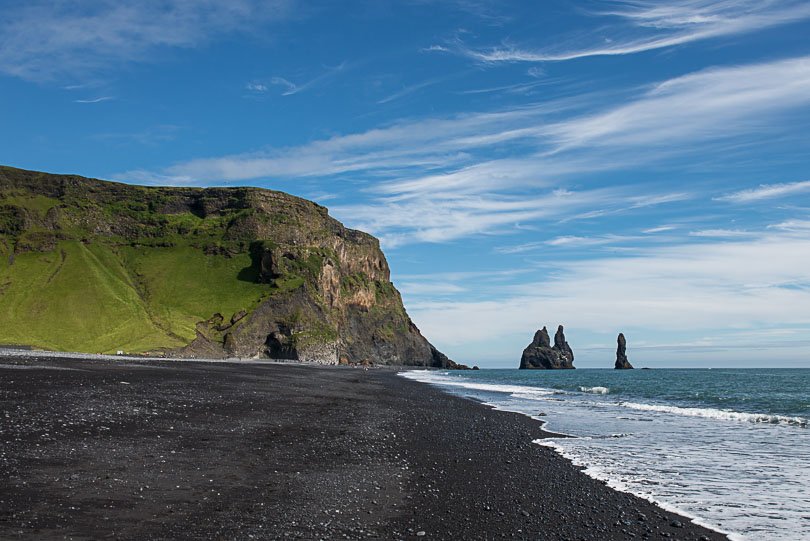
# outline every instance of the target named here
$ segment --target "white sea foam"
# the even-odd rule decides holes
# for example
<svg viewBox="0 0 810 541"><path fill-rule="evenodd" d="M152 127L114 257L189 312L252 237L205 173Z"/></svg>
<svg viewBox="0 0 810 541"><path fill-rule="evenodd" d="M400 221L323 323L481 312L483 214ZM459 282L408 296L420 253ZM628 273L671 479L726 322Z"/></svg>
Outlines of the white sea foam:
<svg viewBox="0 0 810 541"><path fill-rule="evenodd" d="M760 413L749 413L709 408L692 408L664 405L648 404L629 402L619 402L621 406L635 410L665 413L692 417L758 423L791 425L803 428L808 428L808 420L800 417L793 417Z"/></svg>
<svg viewBox="0 0 810 541"><path fill-rule="evenodd" d="M612 489L633 494L655 504L665 510L688 518L695 524L718 532L728 536L731 541L744 541L745 537L720 528L719 526L681 508L655 498L648 492L633 487L645 484L642 479L635 479L635 483L631 483L600 467L595 465L586 457L565 446L563 442L553 439L536 439L533 443L554 449L557 453L572 462L575 466L583 468L583 473L595 479L602 481ZM587 440L591 438L580 438L580 440ZM657 484L654 480L651 484Z"/></svg>
<svg viewBox="0 0 810 541"><path fill-rule="evenodd" d="M495 380L485 374L433 373L417 379L444 386L451 392L481 398L497 409L513 411L547 422L544 429L575 437L538 440L585 469L585 473L604 482L612 488L637 495L689 518L697 524L721 531L734 540L764 539L786 541L810 538L810 491L810 471L806 467L807 450L810 446L810 431L796 428L808 426L808 416L796 417L743 412L713 408L708 404L702 408L649 403L646 399L619 401L614 386L605 380L606 395L594 390L592 380L573 383L568 373L563 383L576 391L559 391L528 386L524 375L511 382L500 373Z"/></svg>
<svg viewBox="0 0 810 541"><path fill-rule="evenodd" d="M446 373L441 373L426 371L410 371L401 373L402 376L413 380L445 386L456 387L472 390L503 393L513 395L520 395L521 398L529 398L547 396L555 394L555 390L527 386L511 385L490 384L474 382L467 380L462 380L447 376Z"/></svg>
<svg viewBox="0 0 810 541"><path fill-rule="evenodd" d="M609 388L600 386L588 387L581 386L579 389L582 392L596 394L609 394Z"/></svg>

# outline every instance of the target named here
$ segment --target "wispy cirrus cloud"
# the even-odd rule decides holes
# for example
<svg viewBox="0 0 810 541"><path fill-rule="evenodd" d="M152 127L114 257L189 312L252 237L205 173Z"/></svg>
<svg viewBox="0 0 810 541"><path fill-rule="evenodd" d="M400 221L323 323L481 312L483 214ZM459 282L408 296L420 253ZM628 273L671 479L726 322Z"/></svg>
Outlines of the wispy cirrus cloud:
<svg viewBox="0 0 810 541"><path fill-rule="evenodd" d="M185 0L146 0L132 3L97 0L79 2L34 0L29 2L12 0L3 5L3 16L0 24L0 72L29 80L45 80L76 76L126 62L151 61L154 51L165 48L190 48L208 42L215 36L243 29L256 23L286 18L291 10L292 0L237 0L225 3L212 0L191 1Z"/></svg>
<svg viewBox="0 0 810 541"><path fill-rule="evenodd" d="M354 216L353 226L378 235L385 246L390 247L416 242L438 243L473 235L486 234L497 234L498 230L519 222L556 218L578 209L602 203L607 195L605 190L574 192L555 190L538 191L534 197L525 197L493 193L464 195L437 193L430 196L400 201L393 199L377 200L370 204L334 206L331 210L339 217Z"/></svg>
<svg viewBox="0 0 810 541"><path fill-rule="evenodd" d="M590 57L625 55L671 47L708 39L749 33L810 18L810 5L802 1L786 1L782 2L747 0L732 2L719 2L708 0L678 0L665 3L643 0L611 2L604 10L589 12L590 16L605 24L597 32L589 31L586 37L556 39L557 45L537 48L530 48L508 43L486 48L472 48L457 40L446 45L432 46L428 50L461 54L481 63L554 62ZM593 40L593 34L602 35L601 40Z"/></svg>
<svg viewBox="0 0 810 541"><path fill-rule="evenodd" d="M800 181L796 182L771 184L764 184L755 188L743 190L724 195L716 198L717 200L735 203L748 203L777 198L806 192L810 192L810 181Z"/></svg>
<svg viewBox="0 0 810 541"><path fill-rule="evenodd" d="M539 183L529 192L511 192L504 188L487 190L472 185L466 188L466 194L449 191L436 191L413 196L401 197L396 194L358 205L339 205L331 208L334 213L359 228L377 235L385 246L390 247L417 242L439 243L475 235L496 235L510 232L520 223L540 221L553 224L577 214L586 214L588 209L609 207L616 213L632 211L634 207L626 203L639 188L632 186L571 190L556 188L552 184L544 187ZM649 206L666 204L671 198L651 196ZM619 241L619 237L606 236L602 239L594 240L593 245ZM548 241L547 245L561 246L567 239L572 245L575 239L559 238Z"/></svg>
<svg viewBox="0 0 810 541"><path fill-rule="evenodd" d="M755 233L750 231L735 229L706 229L704 230L698 230L689 232L689 236L694 237L721 238L738 238L755 236Z"/></svg>
<svg viewBox="0 0 810 541"><path fill-rule="evenodd" d="M335 207L333 212L353 225L376 233L391 245L412 242L439 242L471 235L492 234L538 220L586 220L694 199L692 190L659 190L639 182L635 191L622 188L618 194L573 187L572 179L582 178L583 174L627 169L668 159L711 153L713 143L758 141L780 127L779 117L810 105L810 56L765 63L710 69L668 80L646 88L621 105L599 106L597 96L581 96L502 111L403 121L358 133L337 136L295 147L270 149L250 153L193 160L173 165L158 174L138 171L117 175L117 179L204 184L266 178L282 179L332 177L337 181L350 173L354 181L364 181L362 204ZM508 156L498 155L507 143L511 151Z"/></svg>
<svg viewBox="0 0 810 541"><path fill-rule="evenodd" d="M282 77L274 77L270 79L270 84L279 86L283 87L284 91L283 90L282 95L291 95L297 92L299 88L299 86L286 79ZM262 85L264 88L264 92L268 89L266 85Z"/></svg>
<svg viewBox="0 0 810 541"><path fill-rule="evenodd" d="M591 236L567 235L558 236L548 240L543 241L526 243L510 246L504 246L496 248L495 251L502 254L518 254L536 251L550 247L571 248L594 247L636 241L641 238L637 236L607 234L609 235Z"/></svg>
<svg viewBox="0 0 810 541"><path fill-rule="evenodd" d="M115 98L111 96L102 96L102 97L86 99L78 99L74 100L73 99L74 103L85 104L94 104L114 100Z"/></svg>
<svg viewBox="0 0 810 541"><path fill-rule="evenodd" d="M659 143L683 151L685 147L676 143L700 143L725 137L736 137L772 128L774 115L810 104L810 56L764 63L709 69L671 79L653 86L638 98L626 104L588 116L579 117L550 126L549 133L558 143L557 150L585 146L619 146L650 147Z"/></svg>
<svg viewBox="0 0 810 541"><path fill-rule="evenodd" d="M269 89L267 85L259 82L250 82L245 85L245 90L255 93L259 93L259 94L267 92Z"/></svg>
<svg viewBox="0 0 810 541"><path fill-rule="evenodd" d="M775 229L779 229L790 232L801 232L810 231L810 220L795 219L791 219L775 224L771 224L768 228Z"/></svg>
<svg viewBox="0 0 810 541"><path fill-rule="evenodd" d="M326 67L322 73L303 82L299 83L295 83L286 78L278 76L273 77L269 80L269 84L282 87L282 96L291 96L301 93L333 78L346 69L348 65L345 61L335 66ZM262 92L269 90L266 84L260 83L253 83L256 85L261 85L263 88Z"/></svg>
<svg viewBox="0 0 810 541"><path fill-rule="evenodd" d="M677 229L677 227L670 225L663 225L643 230L642 233L647 234L654 234L658 233L671 231Z"/></svg>
<svg viewBox="0 0 810 541"><path fill-rule="evenodd" d="M639 154L638 150L659 146L674 156L701 148L706 142L726 138L759 137L763 129L773 130L778 115L807 106L810 102L810 56L765 63L710 69L671 79L651 87L623 105L603 107L591 113L582 113L583 108L593 107L598 97L588 96L552 101L498 112L470 113L447 118L433 118L401 122L363 132L316 141L300 146L188 161L167 168L161 175L182 182L239 181L264 177L291 177L338 174L355 171L395 171L402 186L415 189L433 183L466 182L456 177L473 175L482 179L498 176L494 169L498 163L511 167L521 161L525 172L533 162L536 170L544 167L552 174L595 167L612 167L656 158L656 153ZM511 142L523 153L519 158L502 161L477 161L469 152L501 145ZM443 166L443 171L456 165L463 166L445 176L418 178L402 183L402 168L425 171ZM574 156L561 154L585 148L587 152ZM603 148L611 148L608 155L598 152ZM511 176L506 168L500 168L504 175Z"/></svg>
<svg viewBox="0 0 810 541"><path fill-rule="evenodd" d="M515 125L532 121L539 122L544 116L572 106L570 103L556 102L536 106L489 113L470 113L447 118L431 118L413 121L403 121L357 133L337 136L293 147L270 149L248 153L192 160L176 164L158 173L143 171L123 173L116 177L146 182L153 178L176 183L206 183L228 181L242 181L264 177L285 178L337 175L352 172L372 172L382 174L393 171L400 179L405 171L420 172L472 162L472 156L468 152L491 145L495 140L502 142L530 137L532 132L511 130Z"/></svg>
<svg viewBox="0 0 810 541"><path fill-rule="evenodd" d="M419 91L423 89L449 80L458 76L458 74L433 78L406 86L395 92L384 97L376 102L378 104L385 104L399 99Z"/></svg>
<svg viewBox="0 0 810 541"><path fill-rule="evenodd" d="M525 94L529 93L536 88L550 83L547 81L531 81L533 82L511 84L507 85L502 85L491 87L463 90L456 93L464 95L477 94L502 93L517 94Z"/></svg>

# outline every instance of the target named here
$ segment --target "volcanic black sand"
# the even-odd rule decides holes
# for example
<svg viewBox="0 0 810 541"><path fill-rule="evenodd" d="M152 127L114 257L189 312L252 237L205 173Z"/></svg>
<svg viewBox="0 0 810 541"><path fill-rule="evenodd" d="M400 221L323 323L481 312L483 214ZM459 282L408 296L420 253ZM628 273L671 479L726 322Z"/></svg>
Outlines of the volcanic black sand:
<svg viewBox="0 0 810 541"><path fill-rule="evenodd" d="M721 539L725 538L635 497L612 490L585 475L550 449L530 443L546 435L536 421L516 414L501 412L397 376L394 371L279 365L112 361L0 357L0 538L68 538L173 539L381 538L488 539L503 537L541 539Z"/></svg>

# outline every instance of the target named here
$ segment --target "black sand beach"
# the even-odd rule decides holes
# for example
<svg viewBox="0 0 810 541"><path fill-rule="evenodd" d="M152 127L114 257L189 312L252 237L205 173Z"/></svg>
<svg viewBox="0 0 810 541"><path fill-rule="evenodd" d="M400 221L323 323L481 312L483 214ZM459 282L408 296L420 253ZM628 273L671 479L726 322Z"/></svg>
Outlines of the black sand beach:
<svg viewBox="0 0 810 541"><path fill-rule="evenodd" d="M520 415L497 411L397 376L394 371L278 365L111 361L0 357L0 538L139 539L305 539L376 538L491 539L496 538L594 540L619 539L725 539L638 498L612 490L585 475L551 450L530 442L545 435L538 423Z"/></svg>

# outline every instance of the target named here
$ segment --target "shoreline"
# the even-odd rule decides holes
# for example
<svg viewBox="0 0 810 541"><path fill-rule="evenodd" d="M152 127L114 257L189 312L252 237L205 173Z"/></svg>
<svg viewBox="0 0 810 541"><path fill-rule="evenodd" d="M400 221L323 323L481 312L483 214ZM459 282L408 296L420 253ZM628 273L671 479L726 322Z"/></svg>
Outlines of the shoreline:
<svg viewBox="0 0 810 541"><path fill-rule="evenodd" d="M613 486L610 481L587 473L587 466L577 464L573 458L565 454L560 446L556 445L554 440L581 437L576 435L552 431L546 427L551 423L544 419L520 411L507 408L500 405L482 400L472 396L466 396L462 394L455 394L443 389L441 384L412 379L423 384L433 386L441 391L476 403L492 409L526 417L540 424L542 429L545 433L544 437L536 439L531 443L552 449L561 457L567 461L575 468L581 471L596 481L604 484L612 490L632 495L674 514L680 515L698 526L711 530L726 537L731 541L740 540L744 538L732 532L724 530L718 526L708 522L700 516L694 515L665 502Z"/></svg>
<svg viewBox="0 0 810 541"><path fill-rule="evenodd" d="M366 370L281 363L219 363L127 360L126 366L109 361L29 356L14 359L16 364L65 369L4 370L0 364L0 386L7 415L0 415L0 432L4 438L0 469L9 481L0 499L0 538L95 538L110 535L126 539L168 537L200 539L214 537L439 539L515 537L537 539L727 539L723 534L695 525L687 518L592 479L552 449L532 443L550 436L537 421L517 413L501 411L397 375L395 370Z"/></svg>

